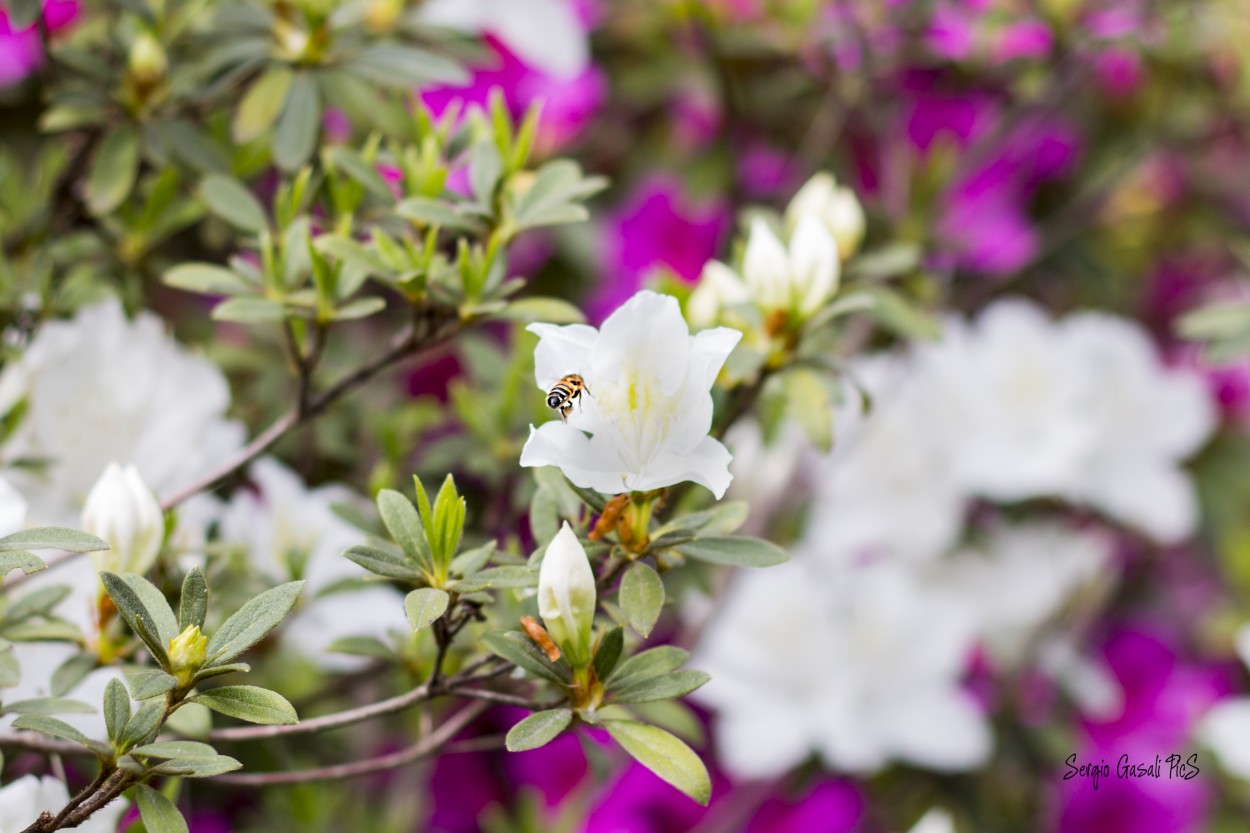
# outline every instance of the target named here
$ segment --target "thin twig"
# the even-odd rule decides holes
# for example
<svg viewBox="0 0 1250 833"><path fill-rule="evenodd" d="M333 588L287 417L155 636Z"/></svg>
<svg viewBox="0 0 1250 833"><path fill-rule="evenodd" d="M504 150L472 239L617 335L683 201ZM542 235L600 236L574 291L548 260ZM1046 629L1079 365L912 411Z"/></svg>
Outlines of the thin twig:
<svg viewBox="0 0 1250 833"><path fill-rule="evenodd" d="M208 741L241 741L260 740L299 734L331 730L361 722L380 716L404 710L412 706L430 700L434 695L428 685L422 685L404 694L381 701L289 725L268 725L227 728L210 731Z"/></svg>
<svg viewBox="0 0 1250 833"><path fill-rule="evenodd" d="M228 774L217 776L213 781L239 786L263 787L272 785L343 779L394 769L435 753L461 730L487 709L489 704L482 702L476 702L461 710L416 744L398 752L360 761L305 770L264 773L250 773Z"/></svg>
<svg viewBox="0 0 1250 833"><path fill-rule="evenodd" d="M0 748L18 748L46 754L60 755L93 756L93 752L85 747L74 742L59 740L34 732L0 733Z"/></svg>

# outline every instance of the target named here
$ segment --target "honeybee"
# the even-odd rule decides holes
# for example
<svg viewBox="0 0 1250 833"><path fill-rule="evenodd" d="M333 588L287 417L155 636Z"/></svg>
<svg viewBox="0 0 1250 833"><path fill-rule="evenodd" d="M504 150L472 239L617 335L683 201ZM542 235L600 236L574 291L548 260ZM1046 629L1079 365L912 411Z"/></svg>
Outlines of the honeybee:
<svg viewBox="0 0 1250 833"><path fill-rule="evenodd" d="M547 394L546 403L550 409L559 411L563 421L567 422L568 413L572 410L574 400L579 400L583 392L589 394L590 390L581 376L577 374L568 374L555 383Z"/></svg>

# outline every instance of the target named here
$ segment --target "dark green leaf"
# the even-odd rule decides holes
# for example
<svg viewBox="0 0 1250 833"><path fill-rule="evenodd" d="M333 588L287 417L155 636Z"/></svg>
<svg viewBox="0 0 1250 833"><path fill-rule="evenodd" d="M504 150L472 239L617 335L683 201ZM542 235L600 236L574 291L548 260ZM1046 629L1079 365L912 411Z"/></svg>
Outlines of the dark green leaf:
<svg viewBox="0 0 1250 833"><path fill-rule="evenodd" d="M640 703L671 699L684 696L704 685L711 678L704 671L681 671L635 680L627 685L611 688L610 698L613 703Z"/></svg>
<svg viewBox="0 0 1250 833"><path fill-rule="evenodd" d="M636 680L667 673L676 670L688 659L690 653L678 647L666 645L643 651L621 662L607 682L613 686L619 688Z"/></svg>
<svg viewBox="0 0 1250 833"><path fill-rule="evenodd" d="M711 783L706 768L697 755L683 742L669 733L655 727L633 721L621 720L605 720L604 725L614 740L619 744L636 760L658 776L704 806L710 801Z"/></svg>
<svg viewBox="0 0 1250 833"><path fill-rule="evenodd" d="M161 793L145 784L138 784L135 788L136 801L144 827L148 833L189 833L188 825L176 806Z"/></svg>
<svg viewBox="0 0 1250 833"><path fill-rule="evenodd" d="M131 717L131 705L130 696L124 684L117 678L109 680L104 693L104 714L109 740L118 741Z"/></svg>
<svg viewBox="0 0 1250 833"><path fill-rule="evenodd" d="M519 565L507 565L479 571L471 577L453 582L452 588L461 593L476 592L491 589L536 587L538 583L538 571Z"/></svg>
<svg viewBox="0 0 1250 833"><path fill-rule="evenodd" d="M137 594L146 610L150 613L157 626L157 633L165 646L180 633L176 618L164 594L146 579L139 575L128 573L122 577Z"/></svg>
<svg viewBox="0 0 1250 833"><path fill-rule="evenodd" d="M130 678L132 698L140 701L150 699L164 694L176 685L176 679L171 675L159 670L145 670L134 673Z"/></svg>
<svg viewBox="0 0 1250 833"><path fill-rule="evenodd" d="M624 642L624 635L621 627L613 627L604 634L599 644L594 657L594 666L596 677L601 681L609 678L616 666L622 654Z"/></svg>
<svg viewBox="0 0 1250 833"><path fill-rule="evenodd" d="M542 747L554 739L570 725L573 715L572 710L565 708L560 708L533 713L512 727L506 737L506 746L509 751L518 752Z"/></svg>
<svg viewBox="0 0 1250 833"><path fill-rule="evenodd" d="M259 288L229 269L211 264L203 263L187 263L175 267L163 274L162 279L166 285L186 291L212 295L242 295L257 292Z"/></svg>
<svg viewBox="0 0 1250 833"><path fill-rule="evenodd" d="M244 231L258 234L268 227L268 220L264 209L253 193L237 180L221 174L210 174L200 183L200 193L210 211L223 220Z"/></svg>
<svg viewBox="0 0 1250 833"><path fill-rule="evenodd" d="M676 551L688 557L712 563L737 567L765 567L783 563L789 560L787 553L775 544L766 540L746 537L713 537L703 538L675 547Z"/></svg>
<svg viewBox="0 0 1250 833"><path fill-rule="evenodd" d="M104 139L96 154L86 186L86 201L91 212L97 216L106 214L117 208L131 191L137 174L139 163L139 150L138 137L134 129L127 125L115 130Z"/></svg>
<svg viewBox="0 0 1250 833"><path fill-rule="evenodd" d="M203 627L207 611L208 597L208 589L202 570L198 567L194 567L186 576L182 585L178 623L179 633L191 626Z"/></svg>
<svg viewBox="0 0 1250 833"><path fill-rule="evenodd" d="M411 582L422 580L423 576L413 563L403 557L380 548L364 545L354 545L343 553L345 557L369 571L379 575Z"/></svg>
<svg viewBox="0 0 1250 833"><path fill-rule="evenodd" d="M219 713L253 723L269 725L287 725L297 723L298 717L294 707L278 693L254 686L240 685L217 688L194 696L190 701L199 703Z"/></svg>
<svg viewBox="0 0 1250 833"><path fill-rule="evenodd" d="M258 642L280 623L298 601L304 582L297 581L287 583L266 591L248 602L224 623L211 638L207 648L208 664L215 665L224 664L244 652Z"/></svg>
<svg viewBox="0 0 1250 833"><path fill-rule="evenodd" d="M108 594L125 622L140 638L163 667L168 667L168 657L166 651L166 642L161 640L159 629L151 613L146 608L135 590L123 579L109 572L100 572L100 578Z"/></svg>
<svg viewBox="0 0 1250 833"><path fill-rule="evenodd" d="M488 633L483 636L483 640L489 650L504 659L537 676L559 684L567 685L571 680L571 675L568 665L563 659L554 664L522 633L513 631L504 633Z"/></svg>
<svg viewBox="0 0 1250 833"><path fill-rule="evenodd" d="M428 573L433 574L433 566L432 555L421 520L415 507L405 496L394 490L382 489L377 496L377 505L383 522L391 536L404 550L413 561Z"/></svg>
<svg viewBox="0 0 1250 833"><path fill-rule="evenodd" d="M160 741L131 749L130 754L163 759L183 758L188 759L209 759L217 757L218 753L211 745L195 741L178 740L174 741Z"/></svg>
<svg viewBox="0 0 1250 833"><path fill-rule="evenodd" d="M665 598L665 590L663 582L655 570L640 561L632 565L624 575L619 589L619 602L632 628L643 637L648 637L660 614Z"/></svg>
<svg viewBox="0 0 1250 833"><path fill-rule="evenodd" d="M232 130L235 141L242 144L262 136L271 127L278 116L286 99L293 75L286 66L275 66L255 81L244 96L235 115Z"/></svg>
<svg viewBox="0 0 1250 833"><path fill-rule="evenodd" d="M306 72L300 72L292 79L282 112L278 119L274 137L274 160L279 167L288 171L295 170L309 159L320 131L321 108L317 86L311 75Z"/></svg>
<svg viewBox="0 0 1250 833"><path fill-rule="evenodd" d="M441 589L427 587L414 590L406 596L405 609L409 621L414 631L420 631L429 626L446 612L449 602L449 595Z"/></svg>

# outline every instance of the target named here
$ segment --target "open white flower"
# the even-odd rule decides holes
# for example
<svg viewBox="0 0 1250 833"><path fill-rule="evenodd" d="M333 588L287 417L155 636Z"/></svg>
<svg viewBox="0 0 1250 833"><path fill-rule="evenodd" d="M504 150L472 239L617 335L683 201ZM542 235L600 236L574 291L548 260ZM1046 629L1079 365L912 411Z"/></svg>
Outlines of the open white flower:
<svg viewBox="0 0 1250 833"><path fill-rule="evenodd" d="M129 572L143 575L151 567L159 553L164 535L164 518L159 504L133 465L123 467L115 463L110 463L88 495L82 517L83 530L108 542L111 549L90 554L96 571L106 570L119 574Z"/></svg>
<svg viewBox="0 0 1250 833"><path fill-rule="evenodd" d="M786 210L786 223L792 229L796 229L803 218L811 216L823 224L836 241L838 253L844 261L855 253L863 239L866 223L862 206L851 189L839 186L833 176L826 172L818 172L793 197Z"/></svg>
<svg viewBox="0 0 1250 833"><path fill-rule="evenodd" d="M992 740L984 717L961 687L961 676L975 643L972 623L956 605L928 591L912 569L885 561L848 565L828 572L817 568L809 554L784 565L740 575L702 640L694 663L710 673L713 679L693 696L717 709L716 730L723 762L731 774L751 779L782 775L816 751L833 769L870 774L896 759L939 771L967 770L985 760Z"/></svg>
<svg viewBox="0 0 1250 833"><path fill-rule="evenodd" d="M528 329L541 337L535 352L537 386L545 392L568 373L583 376L587 389L572 407L566 423L556 419L532 429L519 461L522 466L558 466L574 484L609 494L656 489L689 480L704 485L720 499L732 479L729 469L731 455L722 443L708 435L714 413L710 387L742 334L724 327L691 335L675 298L643 290L615 311L598 330L586 325L532 324Z"/></svg>
<svg viewBox="0 0 1250 833"><path fill-rule="evenodd" d="M245 427L224 417L231 397L225 377L215 364L183 347L167 334L165 322L153 313L141 313L129 321L118 302L110 301L81 309L72 319L44 324L20 360L6 367L0 378L0 390L27 398L28 411L2 450L6 459L25 457L49 460L48 466L37 471L5 472L29 503L32 524L74 526L78 522L85 498L108 463L117 459L134 465L145 483L159 495L167 495L193 482L243 444Z"/></svg>
<svg viewBox="0 0 1250 833"><path fill-rule="evenodd" d="M722 262L712 261L706 265L699 286L692 295L691 304L700 319L706 319L714 305L724 306L750 300L766 311L783 311L802 318L811 315L836 293L840 276L840 264L836 242L821 221L813 216L805 216L798 221L787 248L764 219L757 216L751 224L740 277Z"/></svg>
<svg viewBox="0 0 1250 833"><path fill-rule="evenodd" d="M590 641L597 596L594 576L586 552L566 521L548 546L540 570L537 598L540 615L550 635L566 654L573 666L584 666L590 659Z"/></svg>
<svg viewBox="0 0 1250 833"><path fill-rule="evenodd" d="M69 802L70 796L65 783L51 776L24 775L0 789L0 833L24 830L45 811L58 812ZM125 800L113 802L91 815L89 819L76 828L80 833L113 833L130 804Z"/></svg>
<svg viewBox="0 0 1250 833"><path fill-rule="evenodd" d="M482 32L494 35L527 64L560 79L570 79L587 68L589 61L589 49L586 34L571 0L427 0L418 9L419 18L428 23L468 32Z"/></svg>

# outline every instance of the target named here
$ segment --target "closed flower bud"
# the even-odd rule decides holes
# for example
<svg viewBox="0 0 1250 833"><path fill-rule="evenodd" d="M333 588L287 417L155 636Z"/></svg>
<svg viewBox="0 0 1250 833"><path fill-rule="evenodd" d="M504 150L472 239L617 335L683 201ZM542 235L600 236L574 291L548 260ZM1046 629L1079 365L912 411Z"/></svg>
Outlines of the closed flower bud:
<svg viewBox="0 0 1250 833"><path fill-rule="evenodd" d="M168 651L171 668L181 686L187 686L205 661L208 639L196 625L190 625L182 633L170 640Z"/></svg>
<svg viewBox="0 0 1250 833"><path fill-rule="evenodd" d="M538 593L539 611L548 632L575 667L585 666L591 659L590 650L592 624L596 605L595 579L586 552L566 521L547 548L540 571Z"/></svg>
<svg viewBox="0 0 1250 833"><path fill-rule="evenodd" d="M110 550L92 553L95 569L121 573L130 572L143 574L152 566L160 550L164 535L164 518L158 502L133 465L123 467L111 462L88 495L82 516L82 529L110 543Z"/></svg>
<svg viewBox="0 0 1250 833"><path fill-rule="evenodd" d="M168 67L165 51L157 39L149 33L143 32L132 42L128 58L128 68L131 76L138 85L150 87L163 78Z"/></svg>
<svg viewBox="0 0 1250 833"><path fill-rule="evenodd" d="M796 229L803 217L811 217L823 224L835 240L840 257L845 260L855 253L863 239L866 223L862 206L853 192L848 188L838 186L832 175L823 172L815 175L797 192L787 208L786 223L792 229Z"/></svg>

